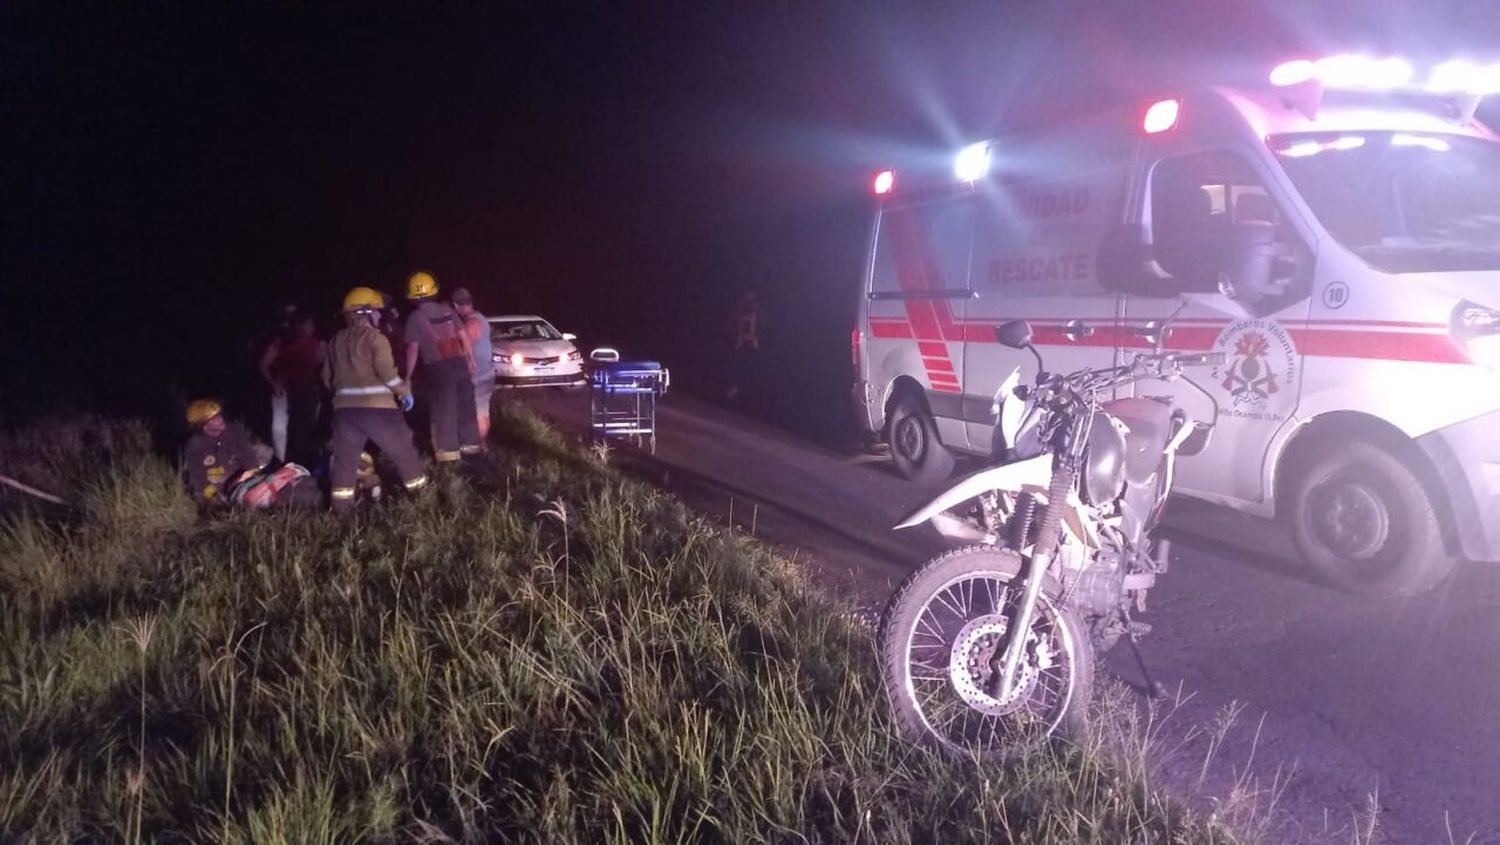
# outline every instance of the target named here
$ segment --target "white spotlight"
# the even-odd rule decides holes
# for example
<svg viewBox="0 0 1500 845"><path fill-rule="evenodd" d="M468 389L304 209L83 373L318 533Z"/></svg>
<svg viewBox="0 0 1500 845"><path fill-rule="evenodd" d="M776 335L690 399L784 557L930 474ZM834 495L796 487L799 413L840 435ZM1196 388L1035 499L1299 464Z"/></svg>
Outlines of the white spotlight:
<svg viewBox="0 0 1500 845"><path fill-rule="evenodd" d="M961 181L970 182L976 181L984 177L989 171L991 160L991 150L988 142L980 142L968 146L961 150L955 158L954 167L955 176Z"/></svg>

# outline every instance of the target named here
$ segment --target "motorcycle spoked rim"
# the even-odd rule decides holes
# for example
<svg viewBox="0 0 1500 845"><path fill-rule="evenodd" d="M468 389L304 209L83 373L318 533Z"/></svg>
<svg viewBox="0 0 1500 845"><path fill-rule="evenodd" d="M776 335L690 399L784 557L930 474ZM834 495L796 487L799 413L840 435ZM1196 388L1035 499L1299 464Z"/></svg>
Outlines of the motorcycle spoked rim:
<svg viewBox="0 0 1500 845"><path fill-rule="evenodd" d="M902 683L904 691L927 735L953 750L966 754L976 746L955 741L949 733L937 730L929 717L927 707L917 698L912 669L912 647L922 614L936 598L961 581L988 579L1002 583L1009 589L1020 584L1022 578L1000 569L988 569L957 574L948 579L938 588L929 592L928 597L902 635ZM1055 734L1070 711L1077 684L1076 670L1078 645L1069 626L1058 622L1062 612L1044 591L1038 598L1038 606L1033 617L1032 630L1036 631L1039 618L1050 618L1053 635L1060 645L1060 658L1066 661L1065 682L1060 698L1051 709L1051 715L1038 737L1046 737ZM1019 720L1016 712L995 716L986 714L964 702L950 681L944 688L944 692L955 697L966 711L997 726ZM1014 735L1013 730L997 731L991 733L991 739L1001 739ZM1013 743L1003 742L998 745L980 749L991 752L1004 750ZM1034 693L1034 687L1021 700L1019 712L1025 714L1025 701ZM952 643L945 640L949 660L952 661ZM943 667L941 671L946 675L949 668Z"/></svg>

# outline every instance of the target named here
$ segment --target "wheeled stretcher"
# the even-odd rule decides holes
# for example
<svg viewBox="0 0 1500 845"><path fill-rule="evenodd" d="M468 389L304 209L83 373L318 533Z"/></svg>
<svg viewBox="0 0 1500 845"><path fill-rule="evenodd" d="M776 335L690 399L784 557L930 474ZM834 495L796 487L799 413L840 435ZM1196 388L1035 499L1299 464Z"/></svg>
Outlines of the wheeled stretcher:
<svg viewBox="0 0 1500 845"><path fill-rule="evenodd" d="M656 443L656 408L658 399L666 393L670 384L670 372L657 361L620 361L614 350L596 350L592 357L590 413L592 437L597 441L628 438L637 446L644 447L654 454Z"/></svg>

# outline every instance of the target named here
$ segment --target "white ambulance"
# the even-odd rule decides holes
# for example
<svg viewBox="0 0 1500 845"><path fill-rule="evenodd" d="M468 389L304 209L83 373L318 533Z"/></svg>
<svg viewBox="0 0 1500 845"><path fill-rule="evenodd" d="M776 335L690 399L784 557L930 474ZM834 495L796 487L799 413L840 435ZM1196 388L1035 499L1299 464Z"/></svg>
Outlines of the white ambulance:
<svg viewBox="0 0 1500 845"><path fill-rule="evenodd" d="M876 175L879 200L853 341L857 417L890 444L895 464L910 477L931 482L952 472L952 453L995 454L993 404L1000 381L1015 367L1028 379L1036 367L1031 355L996 343L997 323L1029 319L1049 371L1109 365L1151 345L1152 325L1173 320L1165 349L1226 352L1226 364L1198 380L1214 401L1182 384L1143 384L1138 393L1169 396L1203 420L1220 410L1210 447L1180 464L1178 491L1289 524L1306 563L1345 588L1376 594L1410 593L1437 584L1460 558L1500 561L1500 139L1473 116L1483 94L1500 92L1500 67L1451 62L1423 72L1400 60L1345 56L1280 65L1264 90L1206 89L1161 99L1121 116L1102 116L1036 137L979 144L959 154L952 183L930 188L908 187L890 170Z"/></svg>

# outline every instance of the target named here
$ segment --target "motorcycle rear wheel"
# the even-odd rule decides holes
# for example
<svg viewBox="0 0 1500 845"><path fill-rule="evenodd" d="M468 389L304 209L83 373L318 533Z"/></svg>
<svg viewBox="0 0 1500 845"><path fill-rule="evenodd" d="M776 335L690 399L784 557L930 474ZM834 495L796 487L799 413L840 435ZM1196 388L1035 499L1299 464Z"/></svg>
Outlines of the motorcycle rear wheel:
<svg viewBox="0 0 1500 845"><path fill-rule="evenodd" d="M1071 609L1060 605L1058 585L1048 577L1033 617L1018 690L1006 697L998 690L998 672L991 664L1009 643L1009 628L1022 592L1023 559L1016 552L991 546L975 546L936 557L906 579L885 608L880 625L879 648L883 682L899 731L914 742L935 742L955 754L1001 757L1024 750L1053 736L1072 737L1084 727L1093 684L1094 656L1087 632Z"/></svg>

